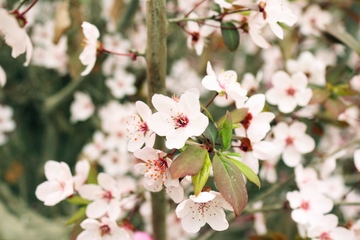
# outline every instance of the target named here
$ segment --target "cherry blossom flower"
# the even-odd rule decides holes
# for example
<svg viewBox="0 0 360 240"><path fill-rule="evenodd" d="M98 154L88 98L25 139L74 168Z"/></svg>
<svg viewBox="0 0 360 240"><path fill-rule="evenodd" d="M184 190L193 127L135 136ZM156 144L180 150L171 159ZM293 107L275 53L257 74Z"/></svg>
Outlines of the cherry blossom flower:
<svg viewBox="0 0 360 240"><path fill-rule="evenodd" d="M94 219L85 219L80 225L84 230L78 235L77 240L120 240L118 239L125 240L130 240L130 237L126 230L118 226L116 222L112 219L111 218L103 217L100 222Z"/></svg>
<svg viewBox="0 0 360 240"><path fill-rule="evenodd" d="M297 60L289 59L286 64L287 65L287 69L290 73L303 72L308 78L309 83L312 83L320 86L324 86L326 82L325 77L325 72L326 66L324 62L315 58L313 54L310 52L306 51L306 52L301 53Z"/></svg>
<svg viewBox="0 0 360 240"><path fill-rule="evenodd" d="M333 203L331 199L325 196L321 193L313 186L307 186L297 191L287 192L286 197L289 202L290 206L292 209L291 216L294 221L300 224L307 224L311 222L309 221L314 221L319 220L322 215L331 211L333 207Z"/></svg>
<svg viewBox="0 0 360 240"><path fill-rule="evenodd" d="M321 30L324 30L326 25L331 23L333 18L331 14L328 12L323 10L318 6L320 5L313 5L309 6L306 10L306 11L299 20L300 30L300 32L304 35L312 35L319 36Z"/></svg>
<svg viewBox="0 0 360 240"><path fill-rule="evenodd" d="M256 212L258 213L254 213L253 218L254 216L254 228L257 234L260 235L264 235L267 233L267 229L265 219L264 213L260 212ZM258 201L253 204L253 209L261 209L263 205L263 203L262 201Z"/></svg>
<svg viewBox="0 0 360 240"><path fill-rule="evenodd" d="M0 105L0 132L9 132L14 130L16 126L16 125L12 118L13 114L13 109L9 106L4 105Z"/></svg>
<svg viewBox="0 0 360 240"><path fill-rule="evenodd" d="M207 20L204 25L200 27L198 23L194 21L188 21L187 26L187 31L189 35L187 39L187 44L189 48L191 48L195 49L197 55L201 55L203 51L205 44L206 37L207 37L215 31L216 27L220 25L219 22L212 20ZM193 12L187 17L192 18L198 18L198 17L196 13Z"/></svg>
<svg viewBox="0 0 360 240"><path fill-rule="evenodd" d="M126 152L123 152L120 150L113 149L106 152L99 158L98 162L103 168L105 173L106 173L114 177L125 174L129 170L130 166L130 156L132 155Z"/></svg>
<svg viewBox="0 0 360 240"><path fill-rule="evenodd" d="M117 186L117 182L109 175L105 173L99 173L98 177L97 177L99 185L91 184L86 184L81 187L78 191L81 197L93 201L86 207L86 215L90 218L100 218L106 214L112 219L117 219L120 214L120 194L119 190Z"/></svg>
<svg viewBox="0 0 360 240"><path fill-rule="evenodd" d="M359 115L360 117L360 111L358 107L356 106L351 106L347 108L343 113L339 114L338 119L338 120L347 122L350 126L355 128L359 126L360 120Z"/></svg>
<svg viewBox="0 0 360 240"><path fill-rule="evenodd" d="M242 88L244 88L249 93L253 93L258 91L260 83L263 77L263 75L262 71L259 71L256 76L256 77L251 73L245 73L242 80L241 81Z"/></svg>
<svg viewBox="0 0 360 240"><path fill-rule="evenodd" d="M82 63L82 64L86 65L86 69L81 73L81 77L89 74L95 65L98 48L99 47L98 38L100 37L100 33L96 26L93 25L87 22L83 22L81 26L82 26L84 35L85 35L85 46L83 51L80 55L79 58Z"/></svg>
<svg viewBox="0 0 360 240"><path fill-rule="evenodd" d="M74 123L78 121L84 121L90 117L94 113L95 107L89 95L85 93L78 91L74 93L74 102L71 104L70 109L71 114L70 121Z"/></svg>
<svg viewBox="0 0 360 240"><path fill-rule="evenodd" d="M115 73L113 78L110 78L105 81L106 86L110 89L111 93L115 98L120 99L127 95L132 95L136 93L136 87L134 86L135 80L135 76L132 74L130 74L123 70L117 70Z"/></svg>
<svg viewBox="0 0 360 240"><path fill-rule="evenodd" d="M176 202L182 201L184 195L182 186L180 184L178 179L173 179L170 174L169 167L171 166L172 160L166 156L167 154L159 150L147 147L143 148L134 152L134 156L139 159L140 159L146 163L135 164L135 168L140 174L144 174L145 179L144 182L144 187L148 190L153 192L157 192L163 189L163 184L167 189L167 191L169 187L171 191L169 196Z"/></svg>
<svg viewBox="0 0 360 240"><path fill-rule="evenodd" d="M315 140L305 133L307 127L305 123L295 121L290 125L286 124L285 122L281 122L276 125L273 129L274 137L274 143L281 149L283 149L282 157L285 164L290 167L295 167L300 163L301 159L301 154L305 154L313 151L315 147Z"/></svg>
<svg viewBox="0 0 360 240"><path fill-rule="evenodd" d="M237 136L243 137L247 136L250 140L254 142L258 142L263 139L270 130L270 123L275 117L274 113L268 112L262 112L265 105L265 94L255 94L248 99L245 103L238 101L236 103L236 108L248 108L248 112L246 117L240 122L241 126L236 129Z"/></svg>
<svg viewBox="0 0 360 240"><path fill-rule="evenodd" d="M5 43L10 46L12 50L11 54L13 58L17 58L20 55L26 52L26 60L23 66L28 66L30 62L32 56L33 48L30 38L26 32L24 28L20 27L15 15L9 13L4 9L0 7L0 35L4 37ZM23 18L25 16L20 16Z"/></svg>
<svg viewBox="0 0 360 240"><path fill-rule="evenodd" d="M259 4L260 11L263 11L263 16L265 20L269 25L271 29L276 36L281 39L283 39L283 30L278 23L279 22L283 23L289 26L293 26L296 22L297 18L293 13L290 8L286 7L284 3L284 0L265 0L265 2L261 2ZM266 6L262 10L261 7L262 3Z"/></svg>
<svg viewBox="0 0 360 240"><path fill-rule="evenodd" d="M64 162L58 162L50 160L45 163L45 175L47 180L39 185L36 189L35 195L39 200L43 201L46 206L53 206L70 196L74 193L74 180L71 173L69 166Z"/></svg>
<svg viewBox="0 0 360 240"><path fill-rule="evenodd" d="M263 28L266 26L266 21L264 21L262 14L255 12L251 12L249 17L248 20L247 19L249 29L248 32L252 41L258 46L265 49L268 48L269 48L270 44L268 42L262 35Z"/></svg>
<svg viewBox="0 0 360 240"><path fill-rule="evenodd" d="M272 76L271 80L273 87L266 92L266 98L269 103L274 105L278 105L279 110L284 113L290 113L295 109L297 105L302 106L306 106L309 102L312 96L312 90L309 88L307 88L308 81L306 76L304 73L300 72L294 74L290 77L288 74L283 71L278 71Z"/></svg>
<svg viewBox="0 0 360 240"><path fill-rule="evenodd" d="M261 170L260 168L259 177L262 179L264 179L270 183L274 183L276 182L278 177L277 178L276 166L278 162L280 159L280 154L276 154L273 158L266 159L263 164Z"/></svg>
<svg viewBox="0 0 360 240"><path fill-rule="evenodd" d="M349 83L350 83L351 88L356 91L360 92L360 75L357 75L351 78Z"/></svg>
<svg viewBox="0 0 360 240"><path fill-rule="evenodd" d="M201 192L198 196L192 195L186 200L185 200L178 205L175 211L178 218L181 218L181 223L185 231L192 233L195 233L199 231L201 227L208 223L213 230L220 231L226 230L229 226L228 222L227 222L225 213L223 209L233 211L233 209L225 200L220 193L213 191L209 192Z"/></svg>
<svg viewBox="0 0 360 240"><path fill-rule="evenodd" d="M217 76L214 71L209 61L207 64L207 75L202 80L202 84L205 88L209 90L218 92L220 96L224 96L228 97L233 101L244 101L248 98L246 97L247 91L242 88L239 82L237 82L237 74L234 70L230 70L223 72Z"/></svg>
<svg viewBox="0 0 360 240"><path fill-rule="evenodd" d="M300 164L299 165L295 167L294 172L295 170L295 180L299 189L301 189L307 186L316 185L314 186L318 185L319 182L316 170L313 168L309 167L305 168Z"/></svg>
<svg viewBox="0 0 360 240"><path fill-rule="evenodd" d="M104 133L100 131L96 131L93 135L93 141L85 145L83 149L83 152L88 160L93 161L98 160L102 153L106 148L106 137Z"/></svg>
<svg viewBox="0 0 360 240"><path fill-rule="evenodd" d="M350 230L353 232L354 236L354 240L356 240L360 239L360 219L358 220L351 226Z"/></svg>
<svg viewBox="0 0 360 240"><path fill-rule="evenodd" d="M351 231L343 227L339 227L338 224L338 218L336 215L332 214L328 214L323 216L322 216L318 219L316 219L312 225L308 230L307 236L313 239L314 240L321 240L325 239L334 240L355 240L354 235Z"/></svg>
<svg viewBox="0 0 360 240"><path fill-rule="evenodd" d="M87 180L90 169L90 165L88 161L86 160L81 160L77 162L75 166L75 174L73 178L75 191L76 190L78 190L86 181Z"/></svg>
<svg viewBox="0 0 360 240"><path fill-rule="evenodd" d="M336 168L336 160L339 158L344 157L345 153L346 155L346 151L347 150L343 149L340 151L336 152L336 153L326 157L324 159L320 165L320 175L322 179L324 179L328 177Z"/></svg>
<svg viewBox="0 0 360 240"><path fill-rule="evenodd" d="M0 66L0 86L3 87L6 83L6 74L3 68Z"/></svg>
<svg viewBox="0 0 360 240"><path fill-rule="evenodd" d="M166 136L166 147L170 149L175 148L179 149L183 147L187 139L192 136L199 136L204 132L208 124L208 118L200 112L199 93L197 89L191 89L182 94L178 102L164 95L156 94L152 97L152 102L155 108L158 112L150 116L147 121L149 128L157 134L161 136Z"/></svg>
<svg viewBox="0 0 360 240"><path fill-rule="evenodd" d="M126 130L128 131L128 136L130 139L128 143L128 151L133 152L141 148L144 144L148 147L153 147L155 140L156 136L154 132L149 129L147 122L148 117L150 117L152 113L150 108L144 103L138 100L135 104L136 112L137 110L137 115L130 116L127 122L127 126Z"/></svg>

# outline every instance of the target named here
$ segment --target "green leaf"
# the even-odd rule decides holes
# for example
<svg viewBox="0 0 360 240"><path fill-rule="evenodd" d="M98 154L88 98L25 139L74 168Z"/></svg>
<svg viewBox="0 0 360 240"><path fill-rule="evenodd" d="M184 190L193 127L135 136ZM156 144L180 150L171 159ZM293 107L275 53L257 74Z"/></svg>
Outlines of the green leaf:
<svg viewBox="0 0 360 240"><path fill-rule="evenodd" d="M208 153L206 149L199 146L190 146L186 148L184 152L183 152L174 160L169 169L171 175L173 179L181 178L186 177L184 176L191 175L192 176L197 174L202 168L204 164L206 157Z"/></svg>
<svg viewBox="0 0 360 240"><path fill-rule="evenodd" d="M233 207L236 216L240 215L244 209L248 201L248 196L243 177L241 172L237 166L233 162L226 158L223 160L220 159L218 155L215 155L213 159L213 166L214 180L219 191L227 202Z"/></svg>
<svg viewBox="0 0 360 240"><path fill-rule="evenodd" d="M338 26L331 25L327 25L326 27L325 25L325 32L326 34L330 34L333 37L346 45L353 50L359 54L360 54L360 43L351 35Z"/></svg>
<svg viewBox="0 0 360 240"><path fill-rule="evenodd" d="M204 133L204 136L213 143L213 145L215 144L218 136L218 130L214 124L215 123L210 122L209 123Z"/></svg>
<svg viewBox="0 0 360 240"><path fill-rule="evenodd" d="M332 87L332 92L338 96L348 96L357 95L357 92L356 92L350 88L349 84L345 83L347 84L340 84Z"/></svg>
<svg viewBox="0 0 360 240"><path fill-rule="evenodd" d="M260 180L258 176L253 172L253 170L243 163L237 160L230 157L226 154L225 156L229 157L229 158L239 169L245 176L248 180L252 182L260 188L261 186Z"/></svg>
<svg viewBox="0 0 360 240"><path fill-rule="evenodd" d="M194 188L194 193L196 197L200 192L201 192L205 185L210 175L211 163L210 158L208 152L206 155L205 161L202 168L201 169L197 175L192 176L192 181Z"/></svg>
<svg viewBox="0 0 360 240"><path fill-rule="evenodd" d="M241 109L236 109L230 112L233 124L239 123L245 119L247 115L248 111L248 108L239 108ZM226 115L224 116L218 120L217 125L219 128L222 128L222 126L226 118Z"/></svg>
<svg viewBox="0 0 360 240"><path fill-rule="evenodd" d="M80 205L86 205L90 203L92 201L83 198L77 195L75 196L74 196L70 198L67 199L68 202L73 204Z"/></svg>
<svg viewBox="0 0 360 240"><path fill-rule="evenodd" d="M221 24L221 28L222 36L224 43L226 46L230 51L234 51L238 48L240 41L240 35L238 30L235 25L231 22L222 22Z"/></svg>
<svg viewBox="0 0 360 240"><path fill-rule="evenodd" d="M78 211L74 213L74 214L65 224L65 225L69 225L77 222L82 219L85 219L86 215L86 207L81 207Z"/></svg>
<svg viewBox="0 0 360 240"><path fill-rule="evenodd" d="M241 154L236 152L228 152L226 153L223 154L230 157L236 157L241 158Z"/></svg>
<svg viewBox="0 0 360 240"><path fill-rule="evenodd" d="M222 139L223 147L222 145L222 150L224 151L228 150L231 146L232 138L232 134L233 130L232 125L232 120L231 116L229 112L227 112L226 115L226 117L221 130L220 132Z"/></svg>

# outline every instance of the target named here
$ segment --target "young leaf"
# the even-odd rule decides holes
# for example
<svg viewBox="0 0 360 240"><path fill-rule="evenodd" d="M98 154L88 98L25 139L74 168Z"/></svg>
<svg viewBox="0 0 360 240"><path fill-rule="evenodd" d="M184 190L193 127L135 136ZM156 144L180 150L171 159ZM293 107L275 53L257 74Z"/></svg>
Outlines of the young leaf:
<svg viewBox="0 0 360 240"><path fill-rule="evenodd" d="M174 160L169 169L171 176L175 179L184 177L188 175L192 176L197 174L202 168L204 164L206 156L208 153L206 149L199 146L190 146L186 148L184 152L183 152Z"/></svg>
<svg viewBox="0 0 360 240"><path fill-rule="evenodd" d="M236 27L232 22L222 22L221 24L221 28L222 36L224 43L226 46L230 51L234 51L238 48L240 41L240 36L239 32Z"/></svg>
<svg viewBox="0 0 360 240"><path fill-rule="evenodd" d="M65 225L69 225L77 222L82 219L85 219L86 215L86 207L82 207L78 209L79 210L75 212L74 215L72 215L70 219L65 223Z"/></svg>
<svg viewBox="0 0 360 240"><path fill-rule="evenodd" d="M67 199L68 202L73 204L80 205L86 205L90 203L92 201L83 198L79 196L74 196L72 197Z"/></svg>
<svg viewBox="0 0 360 240"><path fill-rule="evenodd" d="M246 205L248 201L248 196L243 177L241 172L237 166L233 162L226 158L223 160L220 159L218 155L215 155L213 159L213 164L214 180L219 191L227 202L233 207L236 216L240 215Z"/></svg>
<svg viewBox="0 0 360 240"><path fill-rule="evenodd" d="M243 163L232 158L227 155L225 156L228 156L230 160L234 163L245 176L248 180L252 182L260 188L261 186L261 184L259 178L253 171L253 170Z"/></svg>
<svg viewBox="0 0 360 240"><path fill-rule="evenodd" d="M225 120L224 122L220 133L221 133L222 140L223 146L222 150L225 151L229 149L231 147L232 133L233 128L232 127L232 120L231 116L229 112L228 113L227 111Z"/></svg>
<svg viewBox="0 0 360 240"><path fill-rule="evenodd" d="M196 196L201 192L207 181L210 175L211 163L210 158L208 152L206 155L205 161L202 168L201 169L197 175L192 176L192 181L194 188L194 193Z"/></svg>
<svg viewBox="0 0 360 240"><path fill-rule="evenodd" d="M218 136L218 130L214 124L215 123L210 122L209 123L204 133L204 136L211 141L211 143L215 144L216 141Z"/></svg>
<svg viewBox="0 0 360 240"><path fill-rule="evenodd" d="M246 118L248 112L248 108L239 108L241 109L236 109L230 112L232 119L233 124L238 123L245 119L245 116ZM222 126L226 118L226 116L224 116L218 120L217 125L220 128L222 128Z"/></svg>

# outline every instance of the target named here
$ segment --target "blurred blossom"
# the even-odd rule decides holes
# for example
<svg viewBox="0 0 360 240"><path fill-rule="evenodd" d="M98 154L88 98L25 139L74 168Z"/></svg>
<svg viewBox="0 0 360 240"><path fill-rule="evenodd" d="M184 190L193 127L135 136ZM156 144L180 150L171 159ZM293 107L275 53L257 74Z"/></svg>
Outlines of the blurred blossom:
<svg viewBox="0 0 360 240"><path fill-rule="evenodd" d="M262 165L259 175L260 178L265 180L270 183L274 183L276 182L278 178L276 168L277 164L280 159L280 155L278 152L274 157L267 159L266 159Z"/></svg>
<svg viewBox="0 0 360 240"><path fill-rule="evenodd" d="M16 125L12 118L13 116L13 110L10 106L2 105L0 103L0 146L6 143L7 142L7 138L5 134L3 133L11 132L11 131L15 130Z"/></svg>
<svg viewBox="0 0 360 240"><path fill-rule="evenodd" d="M81 73L81 77L89 74L95 65L96 61L97 53L99 46L98 38L100 37L100 33L96 26L93 25L87 22L83 22L81 26L82 26L83 32L85 39L84 43L85 45L83 50L79 57L79 58L82 63L82 64L86 66L86 69Z"/></svg>
<svg viewBox="0 0 360 240"><path fill-rule="evenodd" d="M135 76L123 70L117 70L114 74L114 78L110 78L105 81L106 86L110 89L111 93L115 98L120 99L126 96L127 95L132 95L136 93L135 80Z"/></svg>
<svg viewBox="0 0 360 240"><path fill-rule="evenodd" d="M0 86L3 87L4 87L4 86L6 83L6 74L3 68L0 66Z"/></svg>
<svg viewBox="0 0 360 240"><path fill-rule="evenodd" d="M350 81L350 85L353 90L360 92L360 75L355 75L357 76L352 77Z"/></svg>
<svg viewBox="0 0 360 240"><path fill-rule="evenodd" d="M12 50L11 54L13 58L17 58L20 55L26 52L26 60L23 66L28 66L30 62L32 56L33 50L33 46L31 42L30 38L24 28L20 26L18 20L16 19L16 15L8 13L6 9L0 8L0 34L4 39L6 44L10 46ZM23 16L20 17L24 18Z"/></svg>
<svg viewBox="0 0 360 240"><path fill-rule="evenodd" d="M95 108L95 107L89 95L85 93L76 91L74 94L74 101L71 105L70 107L71 117L70 119L72 123L74 123L78 121L84 121L86 120L93 115Z"/></svg>
<svg viewBox="0 0 360 240"><path fill-rule="evenodd" d="M319 36L321 30L324 30L326 25L331 23L333 18L330 13L320 8L319 5L311 5L311 6L307 8L305 12L301 17L299 20L300 30L301 33L306 36L308 35L312 35Z"/></svg>

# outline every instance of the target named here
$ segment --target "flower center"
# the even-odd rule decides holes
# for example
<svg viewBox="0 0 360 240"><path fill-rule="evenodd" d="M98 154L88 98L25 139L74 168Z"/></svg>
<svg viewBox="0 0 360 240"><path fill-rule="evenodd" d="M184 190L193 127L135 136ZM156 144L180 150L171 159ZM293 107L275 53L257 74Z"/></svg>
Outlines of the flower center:
<svg viewBox="0 0 360 240"><path fill-rule="evenodd" d="M162 178L164 183L167 177L165 174L168 167L168 165L166 159L162 158L158 158L160 159L152 160L147 160L147 165L146 163L147 170L145 171L150 172L151 172L150 177L155 181L160 178Z"/></svg>
<svg viewBox="0 0 360 240"><path fill-rule="evenodd" d="M247 113L247 115L240 123L245 127L243 128L248 129L249 125L250 125L251 121L253 118L252 114L251 113Z"/></svg>
<svg viewBox="0 0 360 240"><path fill-rule="evenodd" d="M320 240L331 240L331 236L330 238L329 233L325 232L320 235Z"/></svg>
<svg viewBox="0 0 360 240"><path fill-rule="evenodd" d="M175 129L186 127L189 122L189 120L186 115L185 117L183 114L179 114L177 117L173 117L173 118L175 125Z"/></svg>
<svg viewBox="0 0 360 240"><path fill-rule="evenodd" d="M293 138L289 136L290 137L287 137L285 141L287 146L292 145L294 140Z"/></svg>
<svg viewBox="0 0 360 240"><path fill-rule="evenodd" d="M113 197L111 192L109 191L105 191L103 194L102 198L106 200L108 202L110 202Z"/></svg>
<svg viewBox="0 0 360 240"><path fill-rule="evenodd" d="M301 204L300 208L304 210L309 210L310 209L310 205L308 201L303 201Z"/></svg>
<svg viewBox="0 0 360 240"><path fill-rule="evenodd" d="M109 234L110 234L111 230L109 226L107 225L103 225L101 226L100 227L100 235L103 236Z"/></svg>
<svg viewBox="0 0 360 240"><path fill-rule="evenodd" d="M242 139L241 140L241 145L239 146L240 150L244 151L245 152L252 151L253 149L252 150L252 145L249 139L250 138L244 138Z"/></svg>
<svg viewBox="0 0 360 240"><path fill-rule="evenodd" d="M296 91L294 88L291 87L286 90L287 95L292 96L294 96Z"/></svg>
<svg viewBox="0 0 360 240"><path fill-rule="evenodd" d="M210 205L207 203L200 203L196 204L198 205L198 211L202 216L203 217L204 217L204 213L210 208Z"/></svg>
<svg viewBox="0 0 360 240"><path fill-rule="evenodd" d="M141 122L139 125L139 131L144 132L142 133L146 133L149 129L148 126L146 122Z"/></svg>

